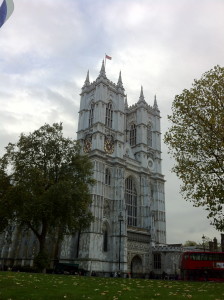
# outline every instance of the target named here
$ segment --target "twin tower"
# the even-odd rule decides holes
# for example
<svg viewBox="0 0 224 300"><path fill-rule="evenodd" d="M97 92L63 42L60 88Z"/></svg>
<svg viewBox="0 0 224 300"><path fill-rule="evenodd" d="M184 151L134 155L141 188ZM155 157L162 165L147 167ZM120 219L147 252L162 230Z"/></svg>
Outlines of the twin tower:
<svg viewBox="0 0 224 300"><path fill-rule="evenodd" d="M83 150L92 160L96 184L91 188L92 200L91 209L95 220L87 230L65 237L59 248L54 238L49 237L47 245L53 257L57 256L60 262L77 263L82 268L90 273L94 271L103 277L116 272L138 274L147 274L161 267L161 257L158 246L166 243L165 197L164 192L164 177L161 171L161 148L160 113L155 98L153 107L146 103L142 88L136 104L129 106L120 74L117 85L110 81L106 76L104 63L103 62L99 75L95 81L90 84L88 72L81 94L78 130L78 138ZM9 233L0 235L0 261L7 264L17 264L23 266L32 266L34 257L38 247L37 238L29 231L11 227Z"/></svg>
<svg viewBox="0 0 224 300"><path fill-rule="evenodd" d="M116 85L107 78L103 61L99 75L94 82L90 82L88 73L81 92L81 97L77 138L81 143L83 151L91 158L94 168L94 176L96 183L91 191L93 200L91 209L95 219L90 228L79 235L78 259L83 268L90 271L103 272L117 272L148 273L152 268L152 246L166 243L166 228L165 209L164 180L161 169L161 147L160 114L155 97L153 107L147 103L141 87L140 96L136 104L129 106L120 74Z"/></svg>

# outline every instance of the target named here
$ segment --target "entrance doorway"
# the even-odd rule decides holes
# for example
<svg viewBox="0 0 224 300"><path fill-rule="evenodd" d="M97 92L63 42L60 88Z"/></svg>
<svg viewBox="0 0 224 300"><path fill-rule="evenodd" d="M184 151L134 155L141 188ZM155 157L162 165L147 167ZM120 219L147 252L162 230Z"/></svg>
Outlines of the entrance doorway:
<svg viewBox="0 0 224 300"><path fill-rule="evenodd" d="M131 272L133 275L143 273L142 258L141 260L140 256L136 255L137 256L134 256L131 262Z"/></svg>

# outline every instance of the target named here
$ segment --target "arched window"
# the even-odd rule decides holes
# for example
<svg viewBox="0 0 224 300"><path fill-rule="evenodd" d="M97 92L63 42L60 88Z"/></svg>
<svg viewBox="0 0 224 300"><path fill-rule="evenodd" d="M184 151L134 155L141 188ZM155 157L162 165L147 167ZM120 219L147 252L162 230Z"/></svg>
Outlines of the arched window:
<svg viewBox="0 0 224 300"><path fill-rule="evenodd" d="M136 145L136 126L135 124L131 124L130 129L130 145L132 146Z"/></svg>
<svg viewBox="0 0 224 300"><path fill-rule="evenodd" d="M110 185L111 183L111 177L110 170L107 168L105 172L105 183L106 185Z"/></svg>
<svg viewBox="0 0 224 300"><path fill-rule="evenodd" d="M108 232L106 229L103 234L103 251L106 252L108 251Z"/></svg>
<svg viewBox="0 0 224 300"><path fill-rule="evenodd" d="M125 199L128 217L128 225L133 226L137 226L137 193L135 185L133 180L132 177L128 177L125 181Z"/></svg>
<svg viewBox="0 0 224 300"><path fill-rule="evenodd" d="M109 102L106 107L106 111L105 124L107 127L112 128L113 113L112 104L113 103Z"/></svg>
<svg viewBox="0 0 224 300"><path fill-rule="evenodd" d="M104 222L103 227L103 251L106 252L108 251L108 231L107 226Z"/></svg>
<svg viewBox="0 0 224 300"><path fill-rule="evenodd" d="M151 147L152 147L152 128L150 124L148 124L147 129L147 145Z"/></svg>
<svg viewBox="0 0 224 300"><path fill-rule="evenodd" d="M90 128L93 124L94 114L94 103L92 102L90 107L89 116L89 126Z"/></svg>
<svg viewBox="0 0 224 300"><path fill-rule="evenodd" d="M161 254L159 253L155 253L154 256L154 269L161 269Z"/></svg>

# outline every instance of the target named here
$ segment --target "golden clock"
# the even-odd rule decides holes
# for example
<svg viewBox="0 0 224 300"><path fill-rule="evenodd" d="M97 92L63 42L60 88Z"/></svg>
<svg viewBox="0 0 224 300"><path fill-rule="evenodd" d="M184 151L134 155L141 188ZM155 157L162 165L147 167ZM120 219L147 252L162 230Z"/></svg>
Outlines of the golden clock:
<svg viewBox="0 0 224 300"><path fill-rule="evenodd" d="M109 153L107 154L112 154L114 151L114 141L113 136L109 135L107 136L105 136L104 148L105 152Z"/></svg>
<svg viewBox="0 0 224 300"><path fill-rule="evenodd" d="M90 152L92 146L92 142L91 137L86 137L84 141L83 151L86 153Z"/></svg>

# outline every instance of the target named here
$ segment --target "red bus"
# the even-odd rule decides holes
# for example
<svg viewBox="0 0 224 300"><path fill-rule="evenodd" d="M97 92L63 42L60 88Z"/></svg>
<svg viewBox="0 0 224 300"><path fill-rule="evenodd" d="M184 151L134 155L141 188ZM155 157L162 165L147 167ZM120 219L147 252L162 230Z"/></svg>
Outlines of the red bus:
<svg viewBox="0 0 224 300"><path fill-rule="evenodd" d="M181 272L181 280L189 280L212 281L224 281L224 252L183 252L182 256L180 268Z"/></svg>

